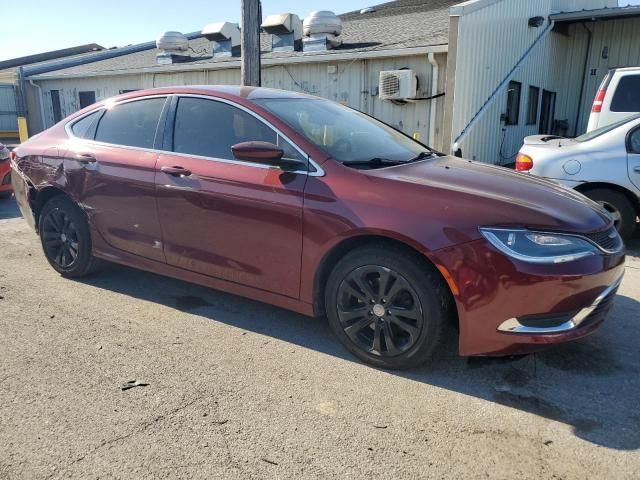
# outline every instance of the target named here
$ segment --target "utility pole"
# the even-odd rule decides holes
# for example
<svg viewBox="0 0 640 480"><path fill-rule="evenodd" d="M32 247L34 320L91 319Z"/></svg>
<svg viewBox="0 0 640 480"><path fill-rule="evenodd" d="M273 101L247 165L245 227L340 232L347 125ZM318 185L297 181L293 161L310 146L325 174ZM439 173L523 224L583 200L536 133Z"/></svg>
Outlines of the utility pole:
<svg viewBox="0 0 640 480"><path fill-rule="evenodd" d="M241 0L242 22L241 51L241 86L261 86L261 81L260 35L260 26L262 19L261 4L260 0Z"/></svg>

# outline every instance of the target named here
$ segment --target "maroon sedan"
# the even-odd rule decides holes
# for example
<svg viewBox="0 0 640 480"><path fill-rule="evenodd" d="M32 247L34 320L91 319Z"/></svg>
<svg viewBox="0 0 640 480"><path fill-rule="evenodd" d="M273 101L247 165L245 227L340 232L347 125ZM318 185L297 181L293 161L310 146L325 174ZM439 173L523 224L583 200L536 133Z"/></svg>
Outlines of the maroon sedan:
<svg viewBox="0 0 640 480"><path fill-rule="evenodd" d="M131 93L90 106L15 149L12 165L14 189L22 214L39 234L45 254L52 267L67 277L80 277L92 271L100 259L124 264L245 296L309 315L326 315L337 337L354 355L376 366L398 368L422 364L440 342L448 321L459 328L459 350L462 355L496 355L525 352L544 345L576 339L594 331L609 312L624 270L624 247L608 214L581 194L541 179L522 176L505 169L443 155L364 114L323 99L270 89L231 87L176 87Z"/></svg>

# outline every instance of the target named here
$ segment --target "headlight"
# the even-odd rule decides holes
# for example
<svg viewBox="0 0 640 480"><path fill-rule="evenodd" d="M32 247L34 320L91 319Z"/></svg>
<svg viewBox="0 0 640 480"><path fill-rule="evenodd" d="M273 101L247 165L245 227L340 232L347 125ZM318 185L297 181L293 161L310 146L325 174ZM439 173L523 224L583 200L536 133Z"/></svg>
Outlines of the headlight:
<svg viewBox="0 0 640 480"><path fill-rule="evenodd" d="M548 264L567 262L599 253L597 247L585 239L576 236L551 233L537 232L521 229L506 229L481 227L480 232L489 242L499 250L509 256L525 262Z"/></svg>

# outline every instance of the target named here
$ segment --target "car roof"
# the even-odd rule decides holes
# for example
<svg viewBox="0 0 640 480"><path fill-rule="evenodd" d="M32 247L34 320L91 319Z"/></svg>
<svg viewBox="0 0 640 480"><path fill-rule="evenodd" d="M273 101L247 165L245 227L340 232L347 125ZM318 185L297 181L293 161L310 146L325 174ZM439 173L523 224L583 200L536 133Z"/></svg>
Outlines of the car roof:
<svg viewBox="0 0 640 480"><path fill-rule="evenodd" d="M190 86L185 86L165 87L141 90L124 94L114 98L118 100L143 96L163 94L199 94L215 96L235 97L250 100L271 98L308 99L317 99L318 97L296 92L276 89L261 87L230 85L192 85Z"/></svg>

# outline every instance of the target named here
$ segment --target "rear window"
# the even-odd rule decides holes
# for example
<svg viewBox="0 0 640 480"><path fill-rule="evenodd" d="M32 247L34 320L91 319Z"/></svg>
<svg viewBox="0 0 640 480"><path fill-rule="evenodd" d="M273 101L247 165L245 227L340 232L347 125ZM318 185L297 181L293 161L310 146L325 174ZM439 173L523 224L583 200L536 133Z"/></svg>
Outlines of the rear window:
<svg viewBox="0 0 640 480"><path fill-rule="evenodd" d="M118 145L146 148L152 148L160 116L165 102L165 97L134 101L117 105L105 112L98 124L95 140Z"/></svg>
<svg viewBox="0 0 640 480"><path fill-rule="evenodd" d="M626 124L631 121L639 119L640 115L634 115L619 121L602 127L586 133L573 139L574 141L579 142L585 142L594 139L615 129Z"/></svg>
<svg viewBox="0 0 640 480"><path fill-rule="evenodd" d="M626 75L620 78L620 79L612 100L610 110L613 112L640 112L640 75Z"/></svg>

